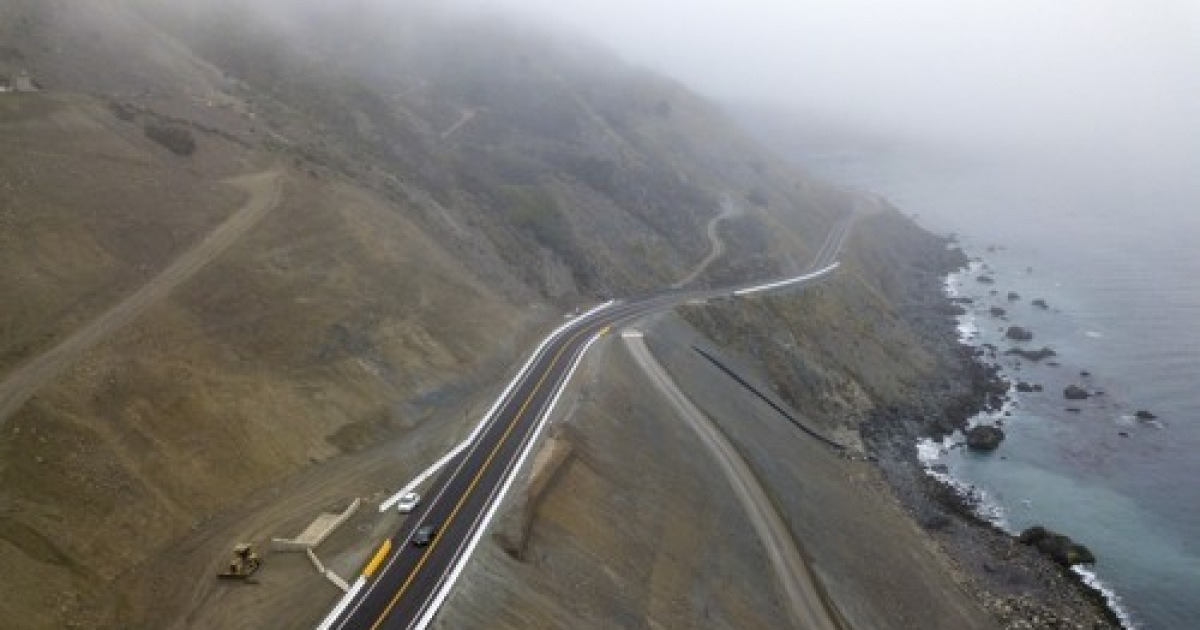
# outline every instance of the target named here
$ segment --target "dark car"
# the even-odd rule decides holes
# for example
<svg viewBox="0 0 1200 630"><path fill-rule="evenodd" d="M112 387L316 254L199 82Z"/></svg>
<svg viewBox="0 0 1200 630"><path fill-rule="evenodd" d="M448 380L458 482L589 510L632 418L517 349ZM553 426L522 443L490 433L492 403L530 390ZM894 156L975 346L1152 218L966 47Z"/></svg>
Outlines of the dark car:
<svg viewBox="0 0 1200 630"><path fill-rule="evenodd" d="M438 526L434 524L426 524L417 529L412 539L413 546L422 547L429 545L431 541L435 538L438 532Z"/></svg>

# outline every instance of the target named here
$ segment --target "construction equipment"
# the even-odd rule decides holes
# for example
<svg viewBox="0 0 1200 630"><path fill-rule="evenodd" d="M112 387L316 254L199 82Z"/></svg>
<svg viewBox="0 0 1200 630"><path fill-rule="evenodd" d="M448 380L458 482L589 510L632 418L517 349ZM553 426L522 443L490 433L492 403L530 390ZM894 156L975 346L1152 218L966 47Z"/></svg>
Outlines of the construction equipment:
<svg viewBox="0 0 1200 630"><path fill-rule="evenodd" d="M250 543L239 543L234 547L231 559L226 570L218 574L218 578L248 580L258 570L262 562Z"/></svg>

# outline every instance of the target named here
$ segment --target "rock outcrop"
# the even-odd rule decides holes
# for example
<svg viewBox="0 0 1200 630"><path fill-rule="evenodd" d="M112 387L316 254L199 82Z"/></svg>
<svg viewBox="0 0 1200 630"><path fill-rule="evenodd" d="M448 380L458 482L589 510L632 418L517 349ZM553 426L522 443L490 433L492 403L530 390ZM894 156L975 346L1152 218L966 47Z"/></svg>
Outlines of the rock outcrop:
<svg viewBox="0 0 1200 630"><path fill-rule="evenodd" d="M1066 399L1071 400L1083 400L1089 398L1090 395L1088 391L1077 385L1072 384L1065 388L1063 394Z"/></svg>
<svg viewBox="0 0 1200 630"><path fill-rule="evenodd" d="M995 450L1003 440L1005 436L1003 430L998 427L991 425L978 425L970 429L966 432L967 446L973 450L988 451Z"/></svg>
<svg viewBox="0 0 1200 630"><path fill-rule="evenodd" d="M1017 341L1028 341L1033 339L1033 333L1029 330L1020 326L1010 326L1006 332L1006 338Z"/></svg>
<svg viewBox="0 0 1200 630"><path fill-rule="evenodd" d="M1024 359L1035 362L1043 360L1050 357L1056 356L1057 353L1052 349L1048 347L1044 347L1038 350L1027 350L1019 348L1012 348L1004 352L1005 355L1017 356Z"/></svg>
<svg viewBox="0 0 1200 630"><path fill-rule="evenodd" d="M1063 566L1072 566L1078 564L1093 564L1097 561L1091 551L1085 546L1075 542L1068 536L1057 533L1042 526L1038 525L1026 529L1019 535L1018 540L1023 544L1035 546L1039 551L1048 556Z"/></svg>

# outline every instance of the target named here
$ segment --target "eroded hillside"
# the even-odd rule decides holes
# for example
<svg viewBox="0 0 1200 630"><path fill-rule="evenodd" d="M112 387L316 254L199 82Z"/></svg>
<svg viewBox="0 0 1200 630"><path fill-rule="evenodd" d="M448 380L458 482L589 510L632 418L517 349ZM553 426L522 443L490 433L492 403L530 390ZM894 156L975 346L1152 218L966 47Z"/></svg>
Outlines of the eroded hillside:
<svg viewBox="0 0 1200 630"><path fill-rule="evenodd" d="M1 619L22 619L27 627L158 627L197 618L222 555L236 538L264 539L303 519L278 505L307 510L382 491L420 469L461 436L517 357L569 307L665 286L689 274L710 252L708 224L730 203L740 211L723 221L725 253L696 280L701 283L793 272L807 261L834 220L861 202L798 174L743 138L718 112L683 89L588 48L507 25L412 5L385 16L313 3L284 20L259 14L254 3L14 0L2 5L0 40L6 64L31 73L42 92L0 95L0 263L0 395L0 507ZM296 479L346 479L315 488Z"/></svg>

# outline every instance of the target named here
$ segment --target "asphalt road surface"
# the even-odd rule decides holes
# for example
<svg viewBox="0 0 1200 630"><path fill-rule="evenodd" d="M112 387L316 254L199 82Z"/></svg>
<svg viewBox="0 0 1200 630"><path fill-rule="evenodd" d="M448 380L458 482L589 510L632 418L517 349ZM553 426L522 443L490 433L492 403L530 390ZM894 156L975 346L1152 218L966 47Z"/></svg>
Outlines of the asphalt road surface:
<svg viewBox="0 0 1200 630"><path fill-rule="evenodd" d="M341 611L323 627L342 629L400 629L425 628L446 595L540 430L541 423L587 348L598 336L633 319L686 302L800 286L823 276L837 266L833 263L849 230L851 219L846 219L836 224L805 275L762 283L711 291L671 291L630 302L614 302L594 310L558 331L538 352L513 386L509 388L472 444L445 468L422 502L364 570L365 582L340 604ZM412 541L415 530L428 524L439 528L436 536L427 546L417 547Z"/></svg>

